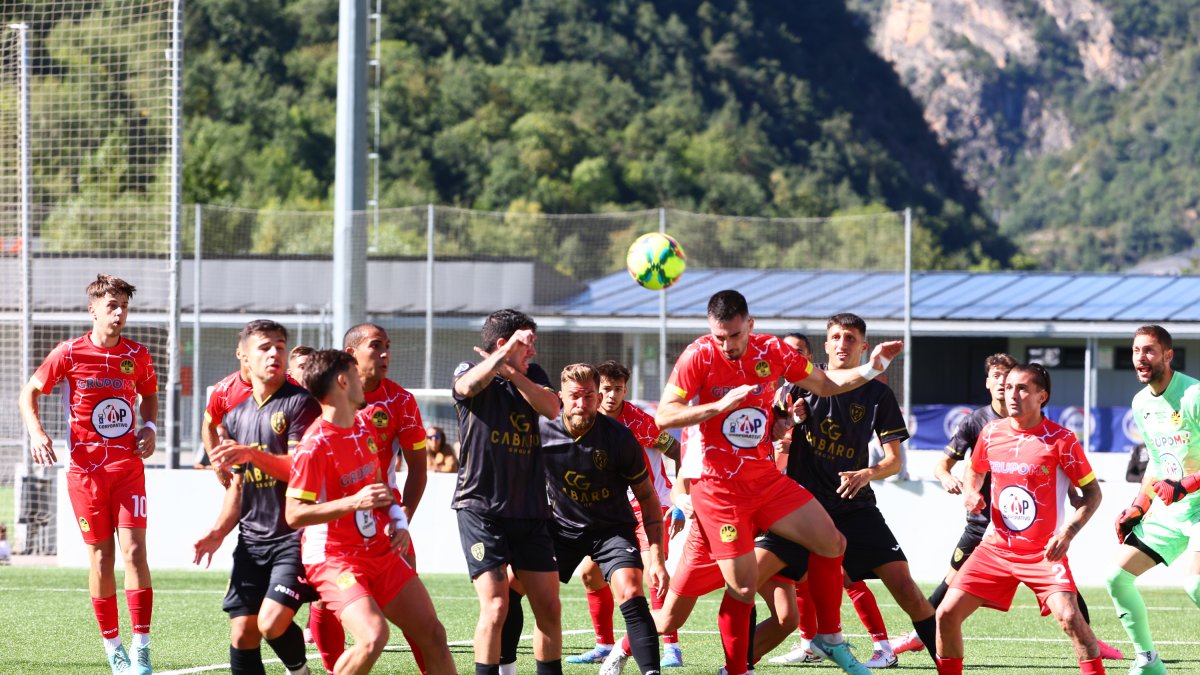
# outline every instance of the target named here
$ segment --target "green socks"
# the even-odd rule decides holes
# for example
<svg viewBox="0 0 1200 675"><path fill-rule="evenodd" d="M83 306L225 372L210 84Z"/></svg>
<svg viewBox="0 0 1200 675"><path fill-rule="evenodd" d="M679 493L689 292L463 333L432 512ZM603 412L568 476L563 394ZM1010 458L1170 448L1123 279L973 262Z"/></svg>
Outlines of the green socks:
<svg viewBox="0 0 1200 675"><path fill-rule="evenodd" d="M1145 603L1135 585L1136 576L1125 570L1118 568L1107 578L1107 587L1114 604L1118 617L1138 652L1149 652L1154 650Z"/></svg>
<svg viewBox="0 0 1200 675"><path fill-rule="evenodd" d="M1185 578L1184 583L1184 587L1185 591L1196 605L1200 608L1200 575L1192 575Z"/></svg>

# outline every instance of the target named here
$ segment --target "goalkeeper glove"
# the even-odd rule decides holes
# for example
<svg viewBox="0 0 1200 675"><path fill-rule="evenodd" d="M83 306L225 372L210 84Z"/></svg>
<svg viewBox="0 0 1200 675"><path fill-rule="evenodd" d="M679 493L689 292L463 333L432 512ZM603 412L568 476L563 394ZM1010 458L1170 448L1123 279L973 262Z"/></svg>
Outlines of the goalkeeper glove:
<svg viewBox="0 0 1200 675"><path fill-rule="evenodd" d="M1139 492L1133 503L1122 512L1117 518L1115 524L1115 528L1119 543L1124 543L1125 540L1132 531L1133 527L1141 520L1150 506L1151 498L1144 492Z"/></svg>
<svg viewBox="0 0 1200 675"><path fill-rule="evenodd" d="M1152 484L1152 488L1160 499L1167 505L1180 501L1188 495L1200 489L1200 473L1194 473L1179 480L1166 479L1156 481Z"/></svg>

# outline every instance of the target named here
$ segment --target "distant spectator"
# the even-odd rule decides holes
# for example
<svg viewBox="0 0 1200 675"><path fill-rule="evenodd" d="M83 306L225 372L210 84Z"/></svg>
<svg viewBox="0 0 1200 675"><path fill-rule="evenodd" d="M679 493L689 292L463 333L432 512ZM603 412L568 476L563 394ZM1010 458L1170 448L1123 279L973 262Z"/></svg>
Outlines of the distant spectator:
<svg viewBox="0 0 1200 675"><path fill-rule="evenodd" d="M288 364L287 375L293 382L300 383L302 380L301 369L310 356L316 351L313 347L306 345L297 345L290 350Z"/></svg>
<svg viewBox="0 0 1200 675"><path fill-rule="evenodd" d="M7 538L7 528L4 523L0 523L0 565L7 565L11 564L11 548Z"/></svg>
<svg viewBox="0 0 1200 675"><path fill-rule="evenodd" d="M458 461L452 450L446 443L446 435L442 428L435 426L429 426L426 431L428 444L427 467L430 472L453 473L458 471Z"/></svg>
<svg viewBox="0 0 1200 675"><path fill-rule="evenodd" d="M1126 481L1133 483L1142 483L1148 462L1148 452L1145 443L1139 443L1132 448L1126 474Z"/></svg>

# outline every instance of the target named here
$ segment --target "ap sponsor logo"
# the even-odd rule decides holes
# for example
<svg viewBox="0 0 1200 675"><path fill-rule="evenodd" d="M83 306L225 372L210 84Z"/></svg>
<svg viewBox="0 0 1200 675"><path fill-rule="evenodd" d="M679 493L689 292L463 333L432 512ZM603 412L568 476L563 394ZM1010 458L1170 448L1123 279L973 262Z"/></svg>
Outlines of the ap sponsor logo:
<svg viewBox="0 0 1200 675"><path fill-rule="evenodd" d="M1005 525L1010 531L1020 532L1029 528L1037 518L1037 506L1033 495L1023 488L1018 486L1008 486L1002 490L998 498L997 505Z"/></svg>
<svg viewBox="0 0 1200 675"><path fill-rule="evenodd" d="M110 439L121 437L131 430L133 423L133 412L129 403L123 399L117 398L109 398L98 403L92 412L91 419L93 427L98 434L105 438Z"/></svg>
<svg viewBox="0 0 1200 675"><path fill-rule="evenodd" d="M731 412L722 423L722 431L726 439L736 448L756 448L765 437L767 430L767 416L761 409L750 407L746 407Z"/></svg>

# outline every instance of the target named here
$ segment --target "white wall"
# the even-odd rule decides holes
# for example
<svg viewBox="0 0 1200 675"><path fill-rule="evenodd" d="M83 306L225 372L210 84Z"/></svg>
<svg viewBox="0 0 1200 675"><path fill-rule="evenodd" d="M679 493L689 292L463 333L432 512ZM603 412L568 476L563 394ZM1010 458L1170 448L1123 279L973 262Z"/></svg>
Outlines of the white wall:
<svg viewBox="0 0 1200 675"><path fill-rule="evenodd" d="M959 497L946 494L932 477L932 467L940 452L913 452L910 457L909 472L916 480L875 485L881 509L910 561L915 579L925 582L937 581L944 573L965 521ZM147 470L149 517L148 547L151 569L192 568L193 543L211 528L218 512L223 490L208 471L183 470ZM1102 485L1105 498L1097 514L1073 544L1069 556L1077 582L1086 586L1101 586L1117 547L1112 526L1118 512L1131 501L1136 487L1123 481L1125 456L1095 452L1090 458L1099 476L1106 480ZM449 508L455 475L430 474L427 490L411 527L421 572L467 574L453 511ZM58 502L58 565L65 567L87 567L86 553L65 494L65 476L60 475ZM1178 563L1170 569L1159 567L1143 576L1143 585L1178 586L1183 579ZM212 568L229 569L236 533L231 533L213 560Z"/></svg>

